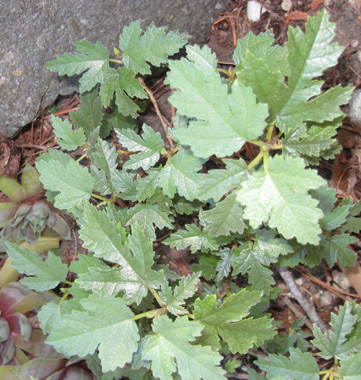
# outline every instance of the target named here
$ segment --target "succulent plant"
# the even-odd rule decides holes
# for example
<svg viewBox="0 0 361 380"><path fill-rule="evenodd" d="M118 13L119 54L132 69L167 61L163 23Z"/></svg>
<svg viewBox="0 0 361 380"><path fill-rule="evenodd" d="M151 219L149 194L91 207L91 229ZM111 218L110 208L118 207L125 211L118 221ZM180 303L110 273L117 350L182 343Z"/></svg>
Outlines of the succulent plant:
<svg viewBox="0 0 361 380"><path fill-rule="evenodd" d="M6 248L5 243L6 240L30 247L34 251L46 251L57 247L59 243L59 236L65 239L70 239L70 229L67 223L63 218L47 200L44 195L44 191L39 180L39 175L35 168L26 164L21 177L21 185L15 179L4 176L0 177L0 190L9 197L12 201L0 203L0 252L5 252Z"/></svg>

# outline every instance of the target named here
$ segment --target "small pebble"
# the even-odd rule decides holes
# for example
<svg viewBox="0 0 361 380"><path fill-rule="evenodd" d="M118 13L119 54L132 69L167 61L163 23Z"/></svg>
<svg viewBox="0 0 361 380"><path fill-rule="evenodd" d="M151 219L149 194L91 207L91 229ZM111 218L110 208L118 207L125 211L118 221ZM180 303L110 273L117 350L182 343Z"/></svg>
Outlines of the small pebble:
<svg viewBox="0 0 361 380"><path fill-rule="evenodd" d="M247 18L250 20L248 21L254 22L259 21L262 13L266 12L266 9L256 2L251 0L252 1L248 1L247 6Z"/></svg>
<svg viewBox="0 0 361 380"><path fill-rule="evenodd" d="M350 44L352 45L350 46L354 48L357 47L359 45L359 41L357 40L352 40Z"/></svg>
<svg viewBox="0 0 361 380"><path fill-rule="evenodd" d="M320 305L323 307L328 307L332 305L333 303L333 298L334 298L331 292L327 291L325 292L323 292L319 298Z"/></svg>
<svg viewBox="0 0 361 380"><path fill-rule="evenodd" d="M355 90L353 93L350 103L350 115L351 121L361 126L361 90Z"/></svg>
<svg viewBox="0 0 361 380"><path fill-rule="evenodd" d="M289 12L291 9L293 5L292 2L292 0L283 0L281 4L281 8L286 12Z"/></svg>
<svg viewBox="0 0 361 380"><path fill-rule="evenodd" d="M341 290L348 291L352 286L352 285L347 276L342 272L341 272L334 270L332 273L332 277L334 281L335 282L331 285L336 288L340 288Z"/></svg>

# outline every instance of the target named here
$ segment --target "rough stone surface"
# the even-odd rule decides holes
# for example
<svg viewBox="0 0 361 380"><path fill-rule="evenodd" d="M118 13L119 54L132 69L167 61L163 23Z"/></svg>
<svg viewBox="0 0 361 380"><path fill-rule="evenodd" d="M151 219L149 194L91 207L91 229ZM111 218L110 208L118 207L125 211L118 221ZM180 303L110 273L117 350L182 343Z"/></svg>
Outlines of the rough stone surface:
<svg viewBox="0 0 361 380"><path fill-rule="evenodd" d="M227 0L92 0L66 0L62 1L44 0L14 0L10 2L0 0L0 134L6 137L14 136L16 132L35 118L39 110L51 104L58 95L70 94L78 88L77 82L67 77L60 78L46 69L46 63L55 58L55 54L74 52L73 41L86 39L92 42L100 41L112 51L117 46L118 38L124 26L139 18L144 28L153 20L156 26L165 26L170 30L177 30L193 35L192 42L203 43L204 36L215 18L227 5Z"/></svg>

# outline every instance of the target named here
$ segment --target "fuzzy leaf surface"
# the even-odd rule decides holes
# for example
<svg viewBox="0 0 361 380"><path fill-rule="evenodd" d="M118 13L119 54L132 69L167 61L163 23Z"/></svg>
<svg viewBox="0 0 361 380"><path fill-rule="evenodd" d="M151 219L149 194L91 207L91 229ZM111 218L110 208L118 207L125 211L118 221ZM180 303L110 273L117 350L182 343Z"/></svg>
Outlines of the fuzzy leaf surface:
<svg viewBox="0 0 361 380"><path fill-rule="evenodd" d="M101 123L103 118L102 105L100 97L99 97L97 88L87 92L80 95L81 103L78 110L70 112L69 115L74 124L79 128L82 128L86 135L89 136L93 130L101 126Z"/></svg>
<svg viewBox="0 0 361 380"><path fill-rule="evenodd" d="M221 80L220 76L217 72L204 69L185 59L178 61L169 62L170 70L168 77L171 88L178 89L168 100L178 109L179 114L196 119L189 122L189 127L175 129L174 134L181 144L190 146L194 154L200 157L207 158L213 154L222 157L228 156L241 149L245 142L260 137L266 125L265 120L268 115L268 107L264 104L257 104L256 99L251 89L236 81L231 88Z"/></svg>
<svg viewBox="0 0 361 380"><path fill-rule="evenodd" d="M186 224L186 230L179 230L173 233L170 237L163 241L164 244L168 245L173 248L174 247L178 250L186 249L189 245L192 253L195 253L196 251L209 250L207 249L216 250L218 247L218 245L214 239L206 233L202 231L196 226L192 224Z"/></svg>
<svg viewBox="0 0 361 380"><path fill-rule="evenodd" d="M104 45L99 42L94 43L84 40L83 41L73 42L73 44L79 53L72 54L68 53L56 56L56 60L50 61L47 67L50 71L57 72L61 75L66 75L71 76L80 74L85 71L87 71L79 81L80 83L80 92L82 93L91 90L98 82L103 83L104 73L109 67L109 51Z"/></svg>
<svg viewBox="0 0 361 380"><path fill-rule="evenodd" d="M279 376L284 376L285 379L300 380L319 380L319 370L317 362L310 353L304 353L297 349L291 347L289 350L290 352L290 357L288 358L282 355L269 355L270 359L271 360L259 359L255 362L261 369L268 372L268 378L273 379Z"/></svg>
<svg viewBox="0 0 361 380"><path fill-rule="evenodd" d="M361 365L361 352L357 352L359 353L351 354L349 358L340 360L339 372L342 376L342 379L347 380L361 380L361 375L360 371Z"/></svg>
<svg viewBox="0 0 361 380"><path fill-rule="evenodd" d="M92 195L93 179L87 168L83 167L66 154L56 150L49 150L49 152L40 155L37 160L36 167L40 175L40 179L46 189L57 193L55 197L55 206L60 209L66 209L71 211L72 207L81 205L83 201L88 201Z"/></svg>
<svg viewBox="0 0 361 380"><path fill-rule="evenodd" d="M126 169L137 169L141 166L144 170L148 170L152 166L154 166L160 157L160 152L164 143L159 133L153 131L153 129L145 124L142 125L143 133L141 137L133 131L129 129L116 130L116 132L119 142L131 152L136 152L140 151L140 153L130 156L130 159L124 163L123 167Z"/></svg>
<svg viewBox="0 0 361 380"><path fill-rule="evenodd" d="M352 354L361 351L361 331L360 326L356 324L358 317L352 303L346 301L344 305L339 308L338 314L331 313L331 325L332 329L329 333L329 336L321 332L320 328L315 324L313 332L315 339L311 342L322 351L318 354L327 360L333 357L338 359L347 358ZM355 335L350 338L346 337L354 330L355 325L359 327L357 331Z"/></svg>
<svg viewBox="0 0 361 380"><path fill-rule="evenodd" d="M84 246L93 252L95 256L120 265L121 270L114 270L110 272L95 268L89 271L95 276L93 280L91 274L80 275L78 282L85 290L92 290L100 294L103 294L112 289L113 293L124 291L124 297L129 303L134 302L140 303L141 299L147 295L148 287L159 287L162 281L164 276L162 272L156 272L151 269L154 258L154 253L151 242L148 240L138 225L134 224L132 228L132 233L128 238L128 242L123 242L121 236L117 230L115 224L111 222L107 214L103 211L99 211L91 205L87 205L84 209L84 222L80 231L80 236L84 242Z"/></svg>
<svg viewBox="0 0 361 380"><path fill-rule="evenodd" d="M80 301L83 310L73 310L62 315L56 326L52 327L46 342L53 345L57 351L64 353L68 356L77 355L81 357L92 354L98 349L102 367L104 372L115 370L118 366L123 367L127 362L131 362L133 353L138 349L138 342L140 338L136 324L132 319L134 316L133 312L127 307L124 300L120 298L115 298L109 295L105 295L101 297L93 295ZM40 321L42 323L46 318L46 314L42 313Z"/></svg>
<svg viewBox="0 0 361 380"><path fill-rule="evenodd" d="M86 141L84 133L82 129L77 129L73 131L73 128L71 124L68 119L63 120L60 118L52 115L52 120L54 132L58 138L57 142L61 147L63 149L70 151L76 150L80 146L84 145L85 141Z"/></svg>
<svg viewBox="0 0 361 380"><path fill-rule="evenodd" d="M157 204L149 203L138 203L128 211L126 221L126 226L131 226L136 223L137 223L143 232L150 238L155 239L155 234L154 225L161 229L165 227L172 229L173 228L172 224L173 220L172 216L167 213L160 208Z"/></svg>
<svg viewBox="0 0 361 380"><path fill-rule="evenodd" d="M197 171L201 170L202 166L202 161L187 150L181 150L173 156L168 164L164 167L162 169L159 175L159 185L163 190L164 194L171 198L173 198L177 192L181 196L191 201L195 199L197 195L198 184L201 178Z"/></svg>
<svg viewBox="0 0 361 380"><path fill-rule="evenodd" d="M339 260L341 267L349 266L351 267L355 265L357 257L356 253L351 249L347 248L348 245L356 242L358 239L354 237L347 234L336 234L331 237L328 245L325 248L325 255L327 263L332 266Z"/></svg>
<svg viewBox="0 0 361 380"><path fill-rule="evenodd" d="M239 248L240 253L236 254L234 255L232 263L233 269L232 275L234 276L240 273L244 274L248 273L249 277L249 281L253 289L264 292L265 294L269 294L272 288L271 287L275 282L273 277L273 273L265 264L264 257L258 253L255 249L249 249L248 246L244 245Z"/></svg>
<svg viewBox="0 0 361 380"><path fill-rule="evenodd" d="M161 316L153 321L153 329L154 335L148 336L145 343L142 357L146 360L151 360L151 367L154 376L164 380L173 380L172 374L177 370L182 380L199 380L203 379L212 380L224 380L224 371L220 366L220 360L223 358L217 353L212 351L209 347L205 347L191 344L202 331L202 325L196 321L189 321L187 317L179 317L173 322L168 316Z"/></svg>
<svg viewBox="0 0 361 380"><path fill-rule="evenodd" d="M167 62L169 56L178 52L181 47L187 42L187 38L175 32L165 33L165 27L158 28L151 24L143 34L143 36L139 21L135 21L128 26L125 26L122 33L119 38L119 47L123 54L123 61L125 66L132 69L136 72L142 74L151 74L150 66L147 62L155 66L159 66Z"/></svg>
<svg viewBox="0 0 361 380"><path fill-rule="evenodd" d="M270 28L266 32L255 35L251 32L247 33L243 38L238 40L233 55L234 62L238 65L242 66L242 62L248 50L259 59L263 59L272 72L280 71L285 75L289 75L289 71L287 57L287 50L283 47L274 43L274 34ZM238 66L236 70L240 70Z"/></svg>
<svg viewBox="0 0 361 380"><path fill-rule="evenodd" d="M21 248L16 244L7 242L7 254L14 260L11 265L21 273L28 275L19 281L30 289L40 291L52 289L65 280L67 276L68 270L67 265L63 263L59 257L50 252L48 253L48 257L45 261L35 252L31 251L25 247Z"/></svg>
<svg viewBox="0 0 361 380"><path fill-rule="evenodd" d="M325 184L325 181L318 176L315 170L305 169L304 161L300 158L295 158L289 157L285 159L281 155L269 158L268 163L268 173L260 171L251 174L248 179L242 182L242 188L239 190L237 198L242 204L246 206L245 210L244 217L249 220L252 227L256 228L263 223L267 223L269 227L276 228L286 239L290 239L294 237L302 244L310 243L316 245L319 241L319 235L321 232L319 225L319 220L323 215L321 210L317 208L317 201L307 194L309 189L316 189Z"/></svg>
<svg viewBox="0 0 361 380"><path fill-rule="evenodd" d="M220 349L219 334L230 347L232 353L240 352L244 353L253 346L253 342L258 345L263 343L264 341L273 337L275 333L270 320L266 320L265 318L257 319L248 318L243 320L249 313L251 307L259 302L260 298L260 292L250 292L243 290L225 299L221 306L217 308L217 301L215 296L207 296L201 300L197 299L195 303L194 315L198 321L204 325L202 336L197 340L203 345L209 345L216 349Z"/></svg>
<svg viewBox="0 0 361 380"><path fill-rule="evenodd" d="M200 174L201 181L200 181L197 198L203 201L206 201L211 198L216 202L218 201L233 188L239 186L246 173L247 165L245 161L241 159L237 160L227 159L223 159L223 161L226 165L226 169L211 170L206 174Z"/></svg>
<svg viewBox="0 0 361 380"><path fill-rule="evenodd" d="M206 45L201 48L197 45L187 45L186 48L187 58L198 66L206 70L206 69L211 70L215 70L217 67L217 59L216 54L212 52L210 48Z"/></svg>
<svg viewBox="0 0 361 380"><path fill-rule="evenodd" d="M233 192L223 200L216 204L215 208L204 212L200 218L200 220L207 223L205 230L212 236L226 236L237 232L242 234L246 226L243 220L243 209L240 203L236 200L237 193Z"/></svg>
<svg viewBox="0 0 361 380"><path fill-rule="evenodd" d="M187 310L181 305L184 305L186 299L191 297L196 292L197 288L196 287L200 280L199 279L201 273L194 273L182 278L177 286L173 290L169 287L167 283L163 284L162 290L159 294L160 298L167 307L167 310L174 315L183 315L187 313Z"/></svg>

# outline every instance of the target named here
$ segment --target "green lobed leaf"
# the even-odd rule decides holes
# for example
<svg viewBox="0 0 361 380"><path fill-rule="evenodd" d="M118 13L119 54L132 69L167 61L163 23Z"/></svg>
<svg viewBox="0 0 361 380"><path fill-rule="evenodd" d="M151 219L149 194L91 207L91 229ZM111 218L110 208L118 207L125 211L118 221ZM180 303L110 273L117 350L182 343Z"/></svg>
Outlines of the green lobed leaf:
<svg viewBox="0 0 361 380"><path fill-rule="evenodd" d="M238 192L237 198L242 204L246 206L244 216L248 220L253 228L255 228L266 222L270 228L276 228L286 239L290 239L294 237L301 243L318 244L321 231L319 224L319 220L323 215L320 209L317 208L317 201L313 199L307 193L309 189L316 189L322 186L326 182L313 170L305 169L304 161L300 158L295 158L289 157L285 159L281 156L269 157L268 163L267 172L260 171L250 174L249 178L242 182L242 187Z"/></svg>
<svg viewBox="0 0 361 380"><path fill-rule="evenodd" d="M248 273L249 277L248 279L253 289L269 294L272 288L271 285L275 284L275 281L273 277L273 272L269 268L265 266L265 262L263 257L254 249L249 249L248 244L242 246L236 251L232 262L233 270L232 275L235 276L240 273L244 274Z"/></svg>
<svg viewBox="0 0 361 380"><path fill-rule="evenodd" d="M266 125L265 120L268 115L268 107L264 104L257 104L255 96L250 88L237 81L234 82L231 88L223 82L218 72L206 70L185 59L178 61L169 62L170 69L168 80L172 88L178 90L168 100L178 109L178 113L192 119L188 128L179 128L174 131L175 136L181 144L190 146L194 154L200 157L207 158L213 154L222 157L228 156L241 149L245 142L257 139L263 132Z"/></svg>
<svg viewBox="0 0 361 380"><path fill-rule="evenodd" d="M216 202L219 200L234 187L238 187L245 176L247 168L246 162L242 159L237 160L229 159L223 159L223 161L226 165L225 169L210 170L207 174L200 174L200 178L197 198L203 201L208 201L211 197Z"/></svg>
<svg viewBox="0 0 361 380"><path fill-rule="evenodd" d="M216 269L216 281L220 281L222 280L230 274L234 255L234 252L228 248L224 248L216 255L221 257L217 264Z"/></svg>
<svg viewBox="0 0 361 380"><path fill-rule="evenodd" d="M158 168L152 168L147 171L147 176L143 177L138 176L136 182L135 180L135 184L137 192L137 198L139 202L145 201L148 198L152 197L154 194L158 185L158 177L160 169Z"/></svg>
<svg viewBox="0 0 361 380"><path fill-rule="evenodd" d="M219 336L228 344L232 352L246 353L254 344L261 344L266 340L272 338L275 334L274 328L272 328L271 321L264 318L255 319L249 318L243 320L249 313L250 308L260 301L260 292L249 292L245 289L226 298L220 307L217 307L217 301L215 296L206 296L203 300L197 299L195 302L194 315L198 321L204 325L202 336L197 341L203 345L209 345L216 349L220 349Z"/></svg>
<svg viewBox="0 0 361 380"><path fill-rule="evenodd" d="M210 347L205 347L191 344L201 332L202 326L198 321L189 321L187 317L179 317L173 322L168 316L161 316L153 321L153 329L154 335L149 335L146 339L142 356L146 360L151 360L151 368L154 376L164 380L171 380L174 378L171 374L177 371L182 380L196 380L194 379L220 380L224 379L224 370L220 367L221 355L211 350Z"/></svg>
<svg viewBox="0 0 361 380"><path fill-rule="evenodd" d="M217 66L217 58L215 53L206 45L201 48L197 45L187 45L186 48L187 58L198 66L204 70L216 70Z"/></svg>
<svg viewBox="0 0 361 380"><path fill-rule="evenodd" d="M239 71L242 66L242 62L248 50L259 59L263 59L272 72L280 71L284 75L289 75L289 70L287 58L287 50L279 45L274 45L274 35L271 29L269 29L262 33L255 35L251 32L247 33L243 38L238 40L233 55L233 59L237 66L235 71Z"/></svg>
<svg viewBox="0 0 361 380"><path fill-rule="evenodd" d="M320 127L312 126L307 132L306 136L299 136L291 134L282 141L283 149L283 153L294 155L303 155L309 157L313 156L318 157L322 155L322 152L332 147L335 142L334 138L336 131L334 127Z"/></svg>
<svg viewBox="0 0 361 380"><path fill-rule="evenodd" d="M141 229L150 238L155 239L155 232L154 225L161 229L161 230L165 227L172 229L173 217L166 212L161 209L157 204L147 203L138 203L133 207L129 209L127 214L126 221L126 226L131 226L137 223Z"/></svg>
<svg viewBox="0 0 361 380"><path fill-rule="evenodd" d="M342 359L340 362L339 368L338 370L341 375L343 380L361 380L361 375L360 371L361 365L361 352L359 352L354 354L350 355L350 357L346 359Z"/></svg>
<svg viewBox="0 0 361 380"><path fill-rule="evenodd" d="M79 276L79 284L86 290L91 290L100 294L106 294L113 286L115 294L120 291L124 291L124 297L129 303L136 302L138 305L148 292L148 287L159 287L164 277L163 272L156 272L151 269L154 258L154 253L151 242L147 238L138 225L134 223L132 227L132 233L128 238L128 242L124 243L121 236L117 230L115 224L110 221L109 217L104 211L100 211L91 205L87 205L84 209L84 222L79 233L81 238L84 242L83 246L94 252L95 256L120 265L120 270L104 271L102 269L94 268L89 270L90 274L84 274Z"/></svg>
<svg viewBox="0 0 361 380"><path fill-rule="evenodd" d="M309 17L306 23L306 30L305 34L298 28L288 28L288 40L285 45L287 52L289 72L286 86L283 74L279 71L272 69L264 58L256 57L249 49L242 60L242 66L236 75L247 85L251 86L259 101L267 103L270 109L271 121L276 121L278 128L287 133L301 126L304 121L322 122L326 120L333 120L342 114L340 106L348 102L352 89L336 87L319 96L322 82L312 79L320 76L325 69L336 64L338 56L342 53L342 47L331 42L334 36L334 25L328 21L328 15L325 11L319 13L315 18Z"/></svg>
<svg viewBox="0 0 361 380"><path fill-rule="evenodd" d="M239 202L236 200L237 192L233 192L220 202L218 202L214 208L207 211L203 212L200 218L201 221L206 223L205 231L209 232L210 235L215 237L222 236L227 236L232 233L236 233L242 234L246 226L243 220L243 209Z"/></svg>
<svg viewBox="0 0 361 380"><path fill-rule="evenodd" d="M88 201L92 195L93 179L87 168L83 167L66 154L56 150L49 150L49 152L41 154L37 159L36 166L37 169L40 174L40 179L46 189L57 193L55 197L55 207L71 211L74 206L80 206L83 201Z"/></svg>
<svg viewBox="0 0 361 380"><path fill-rule="evenodd" d="M268 372L267 378L273 379L277 376L284 376L285 379L302 380L319 380L319 369L315 358L309 353L304 353L297 349L290 347L290 357L279 355L269 355L270 360L259 359L255 362L261 369Z"/></svg>
<svg viewBox="0 0 361 380"><path fill-rule="evenodd" d="M52 289L65 280L67 276L68 270L66 264L62 263L61 258L55 255L51 252L48 253L48 257L44 262L38 253L31 251L25 247L21 248L16 244L7 242L7 254L14 260L11 265L21 273L28 275L19 281L30 289L40 291Z"/></svg>
<svg viewBox="0 0 361 380"><path fill-rule="evenodd" d="M86 140L83 130L81 128L73 131L73 128L68 119L63 120L60 118L52 115L52 120L54 132L58 138L57 141L61 148L65 150L71 151L75 150L80 146L84 145Z"/></svg>
<svg viewBox="0 0 361 380"><path fill-rule="evenodd" d="M141 153L131 155L129 160L124 163L123 167L126 169L137 169L141 166L145 171L156 164L160 157L160 153L164 143L159 133L153 131L153 129L145 124L143 124L142 129L143 129L143 133L141 137L133 131L129 129L120 130L116 130L116 132L119 142L131 152L136 152L140 151Z"/></svg>
<svg viewBox="0 0 361 380"><path fill-rule="evenodd" d="M80 80L80 92L82 93L91 90L98 82L103 83L104 71L109 68L109 53L107 48L99 42L94 43L84 40L77 42L73 42L74 47L75 46L79 53L72 54L68 53L60 55L56 55L56 59L48 63L47 67L50 71L57 72L61 75L66 75L71 76L80 74L85 71L87 71Z"/></svg>
<svg viewBox="0 0 361 380"><path fill-rule="evenodd" d="M347 219L346 223L342 226L340 230L344 233L346 230L350 233L358 233L361 229L361 220L358 216L361 210L361 202L357 202L359 203L354 204L350 211L350 214Z"/></svg>
<svg viewBox="0 0 361 380"><path fill-rule="evenodd" d="M162 290L159 295L163 303L167 306L167 310L172 314L177 316L186 314L188 311L184 307L185 300L193 296L197 289L197 285L200 280L199 278L201 274L200 272L198 273L194 273L182 278L179 283L173 290L169 286L167 282L162 285Z"/></svg>
<svg viewBox="0 0 361 380"><path fill-rule="evenodd" d="M99 296L91 295L86 299L80 301L83 310L73 310L63 314L56 325L53 325L46 342L54 346L56 350L63 353L68 356L77 355L81 357L92 354L98 349L102 367L104 372L115 370L118 367L122 367L127 363L131 361L133 353L137 350L140 337L138 331L137 325L133 320L134 314L126 305L125 301L120 298L115 298L109 295ZM39 317L42 325L46 319L46 310Z"/></svg>
<svg viewBox="0 0 361 380"><path fill-rule="evenodd" d="M69 115L74 124L79 128L82 128L86 135L88 136L97 128L101 126L102 121L103 117L102 106L101 100L98 94L98 90L99 89L95 88L90 91L84 93L80 95L81 102L83 103L79 105L79 109L75 111L70 111Z"/></svg>
<svg viewBox="0 0 361 380"><path fill-rule="evenodd" d="M348 245L356 242L358 239L347 234L333 234L325 248L325 256L326 260L331 268L338 260L342 268L346 266L352 267L356 264L357 256L355 252L351 249L347 248Z"/></svg>
<svg viewBox="0 0 361 380"><path fill-rule="evenodd" d="M344 305L339 308L338 314L331 313L331 325L332 329L327 336L326 333L322 333L319 327L315 323L313 333L315 338L312 342L321 352L318 354L325 359L336 358L338 359L347 358L352 354L361 351L361 330L359 325L358 328L358 334L350 338L348 336L354 329L358 318L357 313L352 303L346 301Z"/></svg>
<svg viewBox="0 0 361 380"><path fill-rule="evenodd" d="M162 169L159 175L159 185L163 190L164 194L173 199L176 193L190 201L194 200L197 195L198 184L201 179L201 175L197 173L202 167L202 161L194 156L189 150L179 150Z"/></svg>
<svg viewBox="0 0 361 380"><path fill-rule="evenodd" d="M151 74L150 66L147 62L155 66L159 66L167 62L169 56L176 53L184 46L187 41L186 37L175 32L165 33L165 27L158 28L151 24L143 34L138 20L123 28L123 31L119 38L119 47L123 54L123 61L125 66L132 69L136 72L142 74Z"/></svg>
<svg viewBox="0 0 361 380"><path fill-rule="evenodd" d="M185 224L186 230L179 230L170 235L170 237L164 240L162 244L168 245L173 248L175 247L178 251L186 248L189 246L192 253L195 253L196 251L211 250L217 250L218 246L217 242L210 236L206 233L202 231L196 226L192 224Z"/></svg>

